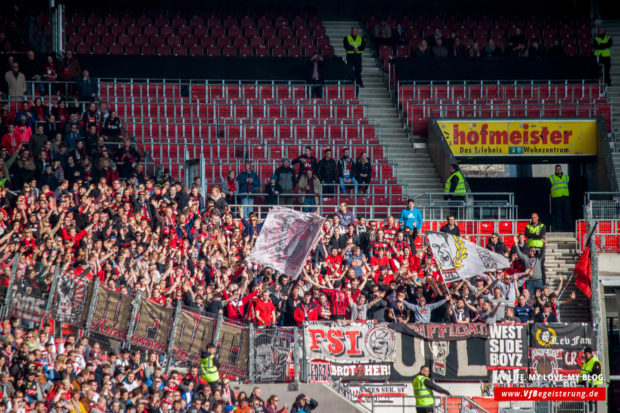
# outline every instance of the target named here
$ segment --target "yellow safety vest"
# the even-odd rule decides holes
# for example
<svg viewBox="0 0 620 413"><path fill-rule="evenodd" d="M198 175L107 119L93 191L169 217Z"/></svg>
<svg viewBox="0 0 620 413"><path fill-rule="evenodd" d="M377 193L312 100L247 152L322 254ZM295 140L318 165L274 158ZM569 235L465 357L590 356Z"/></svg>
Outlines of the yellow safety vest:
<svg viewBox="0 0 620 413"><path fill-rule="evenodd" d="M533 226L532 224L528 224L525 228L534 234L539 234L543 227L542 223L537 224L539 225ZM544 245L542 239L528 239L528 245L532 247L538 248L542 248Z"/></svg>
<svg viewBox="0 0 620 413"><path fill-rule="evenodd" d="M569 197L569 190L568 186L569 182L569 178L568 175L564 174L560 177L554 174L549 177L551 184L551 198L565 197Z"/></svg>
<svg viewBox="0 0 620 413"><path fill-rule="evenodd" d="M8 178L2 178L4 179L0 179L0 188L4 188L6 185L8 181Z"/></svg>
<svg viewBox="0 0 620 413"><path fill-rule="evenodd" d="M454 192L451 194L459 196L465 196L466 192L465 181L461 171L457 171L451 174L445 183L445 193L450 194L451 180L455 175L458 179L458 182Z"/></svg>
<svg viewBox="0 0 620 413"><path fill-rule="evenodd" d="M217 368L214 363L215 355L211 355L206 358L200 358L200 365L201 369L202 377L206 382L211 383L216 382L220 379L219 372Z"/></svg>
<svg viewBox="0 0 620 413"><path fill-rule="evenodd" d="M429 379L422 374L418 374L413 380L413 384L414 396L416 400L416 406L423 407L430 407L434 406L434 402L433 391L425 386L425 381Z"/></svg>
<svg viewBox="0 0 620 413"><path fill-rule="evenodd" d="M597 358L593 356L590 360L584 362L581 367L580 372L580 376L578 380L579 383L583 383L586 382L586 377L581 377L581 375L586 375L591 374L595 363L600 362ZM600 386L604 385L604 381L597 379L587 382L590 383L593 387Z"/></svg>
<svg viewBox="0 0 620 413"><path fill-rule="evenodd" d="M597 56L607 57L611 57L611 51L610 47L605 49L595 49L594 51L594 55ZM595 39L596 43L600 45L600 44L604 44L608 42L610 38L610 36L606 34L603 38L596 36Z"/></svg>
<svg viewBox="0 0 620 413"><path fill-rule="evenodd" d="M362 38L359 34L355 39L350 35L347 36L347 41L349 45L353 48L357 48L361 47L362 43ZM363 52L359 50L358 51L352 50L351 50L347 50L346 53L349 54L360 54Z"/></svg>

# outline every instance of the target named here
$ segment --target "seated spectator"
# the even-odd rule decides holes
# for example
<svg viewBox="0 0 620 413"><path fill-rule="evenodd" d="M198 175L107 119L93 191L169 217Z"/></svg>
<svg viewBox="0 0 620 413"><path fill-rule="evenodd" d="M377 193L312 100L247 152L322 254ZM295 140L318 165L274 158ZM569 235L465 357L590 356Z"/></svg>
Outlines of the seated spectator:
<svg viewBox="0 0 620 413"><path fill-rule="evenodd" d="M392 37L392 31L389 24L384 20L377 24L374 29L373 38L376 45L382 45L389 44Z"/></svg>
<svg viewBox="0 0 620 413"><path fill-rule="evenodd" d="M364 194L368 192L368 184L370 184L372 175L372 167L368 158L366 152L362 152L353 167L353 175L358 183L359 187L359 192Z"/></svg>
<svg viewBox="0 0 620 413"><path fill-rule="evenodd" d="M439 27L435 27L432 35L429 36L426 40L429 46L430 47L432 48L436 45L438 40L444 40L442 32L440 28Z"/></svg>
<svg viewBox="0 0 620 413"><path fill-rule="evenodd" d="M478 41L474 41L472 44L472 45L469 50L469 56L475 58L482 57L483 55L483 51L480 49Z"/></svg>
<svg viewBox="0 0 620 413"><path fill-rule="evenodd" d="M487 42L487 44L484 48L482 52L482 56L485 57L496 57L501 56L501 49L496 45L494 40L493 38L489 38Z"/></svg>
<svg viewBox="0 0 620 413"><path fill-rule="evenodd" d="M398 46L403 45L409 45L409 42L407 38L407 34L403 26L398 22L392 32L392 46L394 55L396 55L396 50Z"/></svg>
<svg viewBox="0 0 620 413"><path fill-rule="evenodd" d="M525 35L518 26L515 30L515 34L511 36L506 46L505 53L510 56L520 57L525 56L526 52L526 45L527 43Z"/></svg>
<svg viewBox="0 0 620 413"><path fill-rule="evenodd" d="M414 56L419 57L427 57L431 55L431 50L428 46L428 42L425 40L421 40L415 50Z"/></svg>
<svg viewBox="0 0 620 413"><path fill-rule="evenodd" d="M439 38L435 40L435 44L432 48L432 55L435 57L447 57L448 55L448 51L447 47L443 44L443 38Z"/></svg>
<svg viewBox="0 0 620 413"><path fill-rule="evenodd" d="M81 71L80 65L76 58L74 57L72 52L68 50L65 54L64 58L60 60L58 68L59 75L59 79L66 82L77 81L80 75Z"/></svg>
<svg viewBox="0 0 620 413"><path fill-rule="evenodd" d="M122 124L120 118L117 117L116 111L112 110L107 117L103 123L102 133L106 136L112 138L117 138L121 136L122 130Z"/></svg>
<svg viewBox="0 0 620 413"><path fill-rule="evenodd" d="M565 56L565 52L563 46L562 48L561 42L559 38L554 38L552 44L547 50L547 55L551 57L560 57Z"/></svg>
<svg viewBox="0 0 620 413"><path fill-rule="evenodd" d="M465 57L469 56L469 53L466 46L463 45L461 39L457 37L458 38L455 38L453 43L450 47L448 52L448 56L451 57Z"/></svg>
<svg viewBox="0 0 620 413"><path fill-rule="evenodd" d="M533 38L530 42L529 46L526 53L527 56L533 58L541 57L546 55L546 54L537 38Z"/></svg>

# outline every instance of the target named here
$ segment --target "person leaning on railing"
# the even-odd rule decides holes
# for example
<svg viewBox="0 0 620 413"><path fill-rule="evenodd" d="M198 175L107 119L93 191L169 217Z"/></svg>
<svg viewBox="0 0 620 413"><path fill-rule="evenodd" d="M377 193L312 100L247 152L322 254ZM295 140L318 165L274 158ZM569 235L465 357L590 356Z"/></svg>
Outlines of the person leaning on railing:
<svg viewBox="0 0 620 413"><path fill-rule="evenodd" d="M434 411L435 401L434 391L450 396L451 396L450 392L437 384L432 380L430 378L430 368L427 364L421 367L419 374L415 376L413 383L413 390L416 401L416 411L419 413L431 413Z"/></svg>

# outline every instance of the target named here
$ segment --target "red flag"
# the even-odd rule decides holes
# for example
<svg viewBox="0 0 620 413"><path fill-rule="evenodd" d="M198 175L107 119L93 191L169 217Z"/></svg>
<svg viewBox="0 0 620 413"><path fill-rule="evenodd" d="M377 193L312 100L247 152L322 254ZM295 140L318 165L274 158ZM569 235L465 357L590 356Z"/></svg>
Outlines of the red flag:
<svg viewBox="0 0 620 413"><path fill-rule="evenodd" d="M583 251L575 267L574 272L577 276L575 281L575 285L589 298L591 298L591 284L592 274L590 254L590 247L586 246Z"/></svg>

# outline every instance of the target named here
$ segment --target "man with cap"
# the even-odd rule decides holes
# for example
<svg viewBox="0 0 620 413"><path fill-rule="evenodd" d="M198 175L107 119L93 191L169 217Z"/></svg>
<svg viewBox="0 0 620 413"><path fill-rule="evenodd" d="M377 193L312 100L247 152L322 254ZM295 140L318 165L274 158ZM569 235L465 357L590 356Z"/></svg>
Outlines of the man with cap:
<svg viewBox="0 0 620 413"><path fill-rule="evenodd" d="M433 390L440 393L450 396L450 392L438 385L430 379L430 368L427 364L421 367L420 371L413 381L414 396L416 400L416 411L419 413L432 413L435 405L435 400Z"/></svg>
<svg viewBox="0 0 620 413"><path fill-rule="evenodd" d="M200 366L201 370L202 378L205 381L213 388L219 385L220 379L220 372L219 374L220 362L216 358L216 346L212 343L207 345L206 351L202 350L200 354Z"/></svg>
<svg viewBox="0 0 620 413"><path fill-rule="evenodd" d="M280 194L279 204L284 205L292 205L294 200L295 178L296 174L294 169L290 166L290 162L288 158L282 158L282 165L275 170L276 183L279 188Z"/></svg>
<svg viewBox="0 0 620 413"><path fill-rule="evenodd" d="M354 161L350 156L349 149L344 147L343 151L343 155L338 162L338 177L341 189L341 193L347 193L347 188L353 186L354 192L357 196L358 188L358 183L355 177L353 176L352 171L354 165Z"/></svg>
<svg viewBox="0 0 620 413"><path fill-rule="evenodd" d="M588 387L592 387L603 386L604 384L603 380L601 380L602 370L601 362L598 359L593 353L591 346L587 346L583 348L584 356L584 361L581 366L579 375L578 383Z"/></svg>

